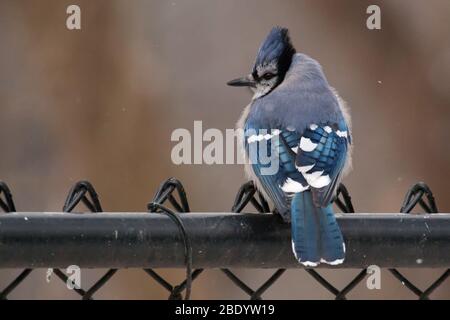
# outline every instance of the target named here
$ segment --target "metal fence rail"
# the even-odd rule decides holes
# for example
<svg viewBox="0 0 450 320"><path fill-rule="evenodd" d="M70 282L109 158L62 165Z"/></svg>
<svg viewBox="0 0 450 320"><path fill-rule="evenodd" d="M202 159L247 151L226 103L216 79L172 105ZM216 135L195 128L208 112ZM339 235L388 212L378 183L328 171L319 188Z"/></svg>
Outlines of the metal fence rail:
<svg viewBox="0 0 450 320"><path fill-rule="evenodd" d="M190 295L192 282L208 269L218 268L235 284L253 299L261 299L264 292L281 277L287 268L301 268L292 255L290 245L290 229L277 214L239 214L250 203L261 213L270 211L268 204L251 183L244 184L239 191L230 213L191 213L184 188L178 180L172 178L163 183L148 206L148 213L103 213L96 192L89 182L83 181L76 184L70 191L61 213L17 213L10 190L5 183L0 182L0 207L7 213L0 216L0 268L25 268L15 279L0 292L0 298L5 299L21 283L26 280L34 268L59 268L74 264L84 268L112 268L89 289L74 289L84 299L92 299L94 295L119 269L133 267L141 268L158 283L169 291L169 299L181 299L183 291L187 300ZM450 276L449 268L425 290L420 290L395 268L450 267L450 214L432 214L438 212L432 193L424 183L418 183L407 192L399 214L353 214L354 210L348 190L341 184L335 203L343 213L337 217L346 241L347 252L346 263L332 268L361 268L361 272L341 290L337 289L321 275L317 269L305 269L317 282L339 299L345 299L347 294L367 276L367 266L374 265L389 269L393 276L421 299L425 299ZM280 268L256 290L251 288L228 268ZM186 280L177 285L172 285L152 268L186 267ZM71 213L81 201L91 213ZM69 278L62 270L55 269L54 273L64 282ZM418 205L424 210L426 214L408 214Z"/></svg>
<svg viewBox="0 0 450 320"><path fill-rule="evenodd" d="M72 264L85 268L181 268L185 267L184 244L175 224L167 216L144 213L63 214L59 213L19 213L0 216L0 268L37 268L66 267ZM346 268L365 267L375 264L384 268L401 267L436 267L450 265L450 252L450 215L442 214L431 216L404 215L346 214L337 218L345 238L348 251L344 264L331 268ZM290 245L290 226L277 217L267 214L196 213L187 213L180 216L192 247L192 266L198 268L293 268L302 267L293 256Z"/></svg>

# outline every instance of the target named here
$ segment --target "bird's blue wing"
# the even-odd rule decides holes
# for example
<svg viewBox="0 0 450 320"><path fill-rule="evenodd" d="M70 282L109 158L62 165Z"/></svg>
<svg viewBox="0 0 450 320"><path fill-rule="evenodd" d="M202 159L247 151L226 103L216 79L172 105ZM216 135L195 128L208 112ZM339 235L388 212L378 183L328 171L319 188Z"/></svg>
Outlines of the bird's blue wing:
<svg viewBox="0 0 450 320"><path fill-rule="evenodd" d="M287 128L275 129L263 129L246 126L244 146L255 174L260 181L265 191L272 200L280 213L287 218L290 208L290 200L293 194L310 189L313 195L314 203L318 206L325 206L329 204L335 192L339 179L340 173L345 163L347 148L350 138L347 127L344 122L340 124L324 125L312 125L301 133ZM269 157L270 161L264 158Z"/></svg>
<svg viewBox="0 0 450 320"><path fill-rule="evenodd" d="M279 213L288 221L290 218L290 199L294 192L290 192L282 187L289 181L289 187L306 188L307 184L301 173L296 168L295 164L296 154L294 151L301 137L297 132L275 129L259 129L246 127L244 145L246 152L254 173L261 183L266 193L272 200Z"/></svg>
<svg viewBox="0 0 450 320"><path fill-rule="evenodd" d="M299 146L295 163L297 168L306 180L311 189L315 205L325 207L330 203L338 185L341 172L345 164L350 136L345 122L338 124L327 125L321 126L313 124L303 132L299 142Z"/></svg>

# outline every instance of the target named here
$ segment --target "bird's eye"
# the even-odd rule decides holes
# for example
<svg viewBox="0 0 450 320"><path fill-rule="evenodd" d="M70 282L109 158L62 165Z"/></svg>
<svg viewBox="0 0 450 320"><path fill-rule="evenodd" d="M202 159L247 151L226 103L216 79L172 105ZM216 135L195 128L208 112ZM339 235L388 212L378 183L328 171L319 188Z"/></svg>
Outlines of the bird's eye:
<svg viewBox="0 0 450 320"><path fill-rule="evenodd" d="M262 78L266 80L269 80L273 78L274 76L275 78L275 74L274 74L270 72L267 72L263 74Z"/></svg>

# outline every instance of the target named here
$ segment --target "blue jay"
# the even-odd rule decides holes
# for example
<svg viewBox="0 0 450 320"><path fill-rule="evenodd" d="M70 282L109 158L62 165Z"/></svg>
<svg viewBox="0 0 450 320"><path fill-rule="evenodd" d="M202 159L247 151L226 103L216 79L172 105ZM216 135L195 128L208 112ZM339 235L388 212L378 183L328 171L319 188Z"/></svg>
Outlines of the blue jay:
<svg viewBox="0 0 450 320"><path fill-rule="evenodd" d="M351 147L350 120L345 104L334 89L329 85L319 63L305 54L297 53L290 40L287 28L274 27L270 32L260 47L252 71L248 76L230 81L227 85L251 87L253 94L251 102L245 109L236 127L243 129L241 144L247 161L246 168L247 173L265 197L272 201L276 209L286 222L291 222L292 249L296 259L306 267L314 267L321 263L333 265L341 264L345 257L345 246L343 237L334 215L332 204L338 186L343 176L351 166ZM277 164L276 170L264 172L271 165L261 159L264 152Z"/></svg>

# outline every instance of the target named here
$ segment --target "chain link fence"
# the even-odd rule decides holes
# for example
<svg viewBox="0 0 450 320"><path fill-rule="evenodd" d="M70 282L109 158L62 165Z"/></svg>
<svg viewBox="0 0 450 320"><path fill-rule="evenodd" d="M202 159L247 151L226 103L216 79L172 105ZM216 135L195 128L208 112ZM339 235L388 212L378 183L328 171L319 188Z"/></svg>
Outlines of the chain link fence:
<svg viewBox="0 0 450 320"><path fill-rule="evenodd" d="M170 300L190 299L193 282L200 276L208 272L208 268L194 268L193 259L193 247L191 239L193 235L188 232L183 219L183 215L191 211L186 193L180 181L172 178L163 183L147 207L149 214L166 215L178 229L178 235L181 239L186 274L185 279L181 283L173 284L152 268L142 268L145 273L168 292ZM94 187L88 181L82 181L75 184L69 193L63 207L64 215L74 215L73 210L82 202L90 212L99 214L103 211ZM407 192L400 209L401 213L410 214L417 207L421 207L427 217L438 212L435 200L429 187L423 183L417 183ZM252 183L248 182L239 189L232 207L231 212L240 214L249 204L260 213L271 212L269 205ZM263 299L263 295L284 274L289 266L281 266L271 276L256 289L251 287L228 268L219 268L222 273L235 285L253 300ZM362 266L361 270L344 288L337 288L320 273L319 269L306 268L304 271L314 279L318 285L326 289L337 299L346 299L348 294L367 277L367 266ZM395 268L388 268L389 272L419 299L430 299L431 294L439 287L443 285L450 274L449 268L423 291ZM94 299L96 293L104 287L120 269L112 267L89 288L74 288L75 292L84 300ZM1 217L17 211L11 191L4 182L0 182L0 207L6 213L0 216L0 236L2 232ZM336 206L345 214L356 214L350 195L346 187L341 183L335 201ZM7 299L21 283L27 280L34 269L26 268L4 288L0 290L0 299ZM55 268L53 272L59 279L65 283L70 280L67 274L60 269ZM435 252L439 256L448 256L448 252ZM448 268L448 264L440 263L436 266ZM443 236L448 240L450 233ZM131 246L128 250L136 250Z"/></svg>

